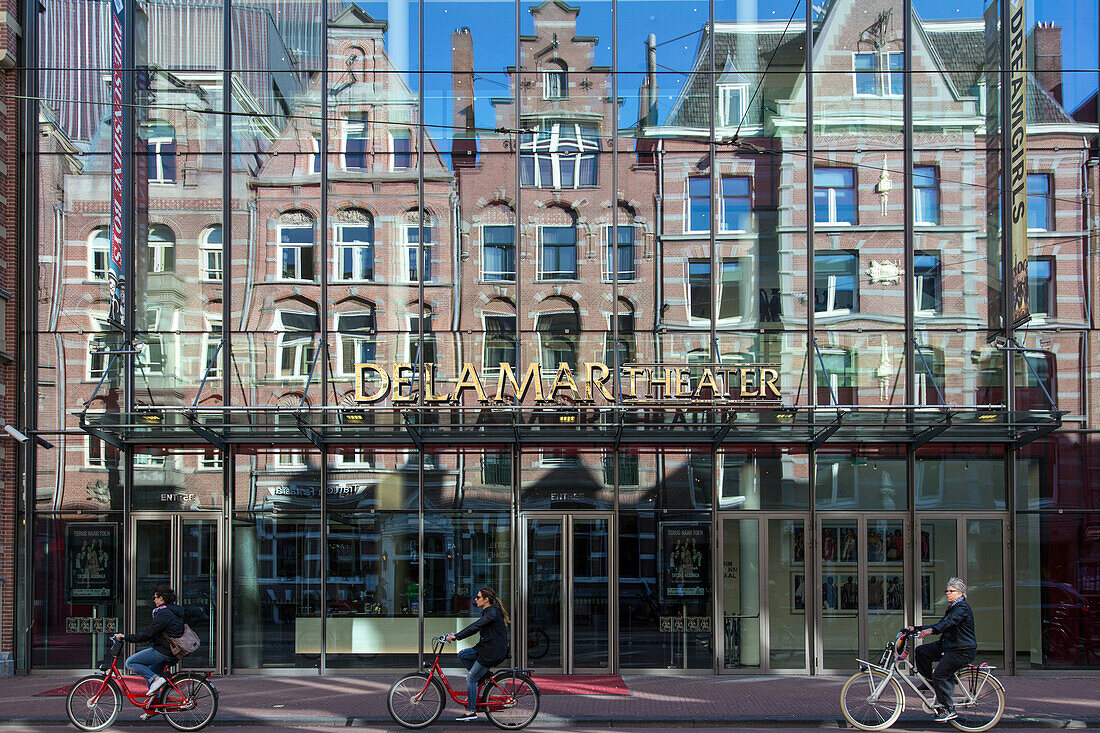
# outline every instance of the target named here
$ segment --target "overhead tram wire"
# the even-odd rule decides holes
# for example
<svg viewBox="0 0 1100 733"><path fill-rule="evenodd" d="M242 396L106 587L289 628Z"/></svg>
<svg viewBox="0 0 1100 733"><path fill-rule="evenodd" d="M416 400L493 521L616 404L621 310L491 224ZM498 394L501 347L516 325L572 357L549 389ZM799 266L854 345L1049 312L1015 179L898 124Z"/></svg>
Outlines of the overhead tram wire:
<svg viewBox="0 0 1100 733"><path fill-rule="evenodd" d="M778 51L786 39L786 35L801 4L801 0L797 0L791 15L778 42L775 46L763 72L760 77L752 95L749 101L746 105L734 135L734 140L739 139L740 130L752 104L755 100L770 69Z"/></svg>

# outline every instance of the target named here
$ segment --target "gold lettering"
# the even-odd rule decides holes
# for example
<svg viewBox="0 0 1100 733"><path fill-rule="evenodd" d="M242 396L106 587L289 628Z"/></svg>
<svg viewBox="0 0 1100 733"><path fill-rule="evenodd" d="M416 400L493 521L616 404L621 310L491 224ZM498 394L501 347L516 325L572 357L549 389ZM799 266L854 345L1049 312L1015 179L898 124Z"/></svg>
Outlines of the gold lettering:
<svg viewBox="0 0 1100 733"><path fill-rule="evenodd" d="M603 385L609 379L610 375L608 367L603 363L595 363L589 362L585 364L586 374L585 399L592 399L592 388L594 384L603 395L606 400L613 402L613 397ZM601 373L601 377L595 377L593 373L597 371Z"/></svg>
<svg viewBox="0 0 1100 733"><path fill-rule="evenodd" d="M740 375L741 392L740 397L755 397L760 396L757 380L759 375L755 367L745 367L737 369Z"/></svg>
<svg viewBox="0 0 1100 733"><path fill-rule="evenodd" d="M401 402L413 401L415 397L411 392L411 376L401 376L404 371L412 371L414 365L407 363L394 363L392 366L392 382L393 388L392 401L396 403ZM401 389L405 386L410 387L410 394L402 394Z"/></svg>
<svg viewBox="0 0 1100 733"><path fill-rule="evenodd" d="M704 370L697 389L694 394L698 396L702 395L705 388L709 387L711 391L710 397L716 397L720 392L715 377L710 368L705 368Z"/></svg>
<svg viewBox="0 0 1100 733"><path fill-rule="evenodd" d="M568 388L572 391L574 400L579 398L579 390L573 377L571 369L567 363L560 362L558 368L554 381L549 390L548 395L552 400L559 389L564 389Z"/></svg>
<svg viewBox="0 0 1100 733"><path fill-rule="evenodd" d="M675 375L675 389L672 396L677 397L688 397L692 394L690 382L690 370L686 367L677 367L670 370Z"/></svg>
<svg viewBox="0 0 1100 733"><path fill-rule="evenodd" d="M434 381L435 363L429 363L425 365L425 398L426 402L445 402L451 397L447 394L441 395L435 395L434 390Z"/></svg>
<svg viewBox="0 0 1100 733"><path fill-rule="evenodd" d="M780 390L776 383L779 377L778 370L770 368L763 368L761 373L762 391L761 397L778 399L780 396Z"/></svg>
<svg viewBox="0 0 1100 733"><path fill-rule="evenodd" d="M458 402L464 389L475 389L479 401L486 401L485 393L481 382L471 363L464 363L458 380L455 386L452 399Z"/></svg>
<svg viewBox="0 0 1100 733"><path fill-rule="evenodd" d="M625 366L621 368L628 375L629 391L626 396L630 398L637 398L637 377L641 374L646 374L648 379L649 370L643 367Z"/></svg>
<svg viewBox="0 0 1100 733"><path fill-rule="evenodd" d="M541 377L538 363L530 363L523 379L522 384L518 384L510 363L501 362L496 388L495 400L502 401L505 381L509 383L518 401L523 400L531 384L534 383L535 389L535 396L537 400L543 400Z"/></svg>
<svg viewBox="0 0 1100 733"><path fill-rule="evenodd" d="M360 363L356 365L356 391L355 400L361 402L375 402L383 399L389 388L390 379L388 373L380 367L371 363ZM377 391L371 395L364 395L364 389L367 377L365 373L369 370L373 371L379 375L379 385Z"/></svg>

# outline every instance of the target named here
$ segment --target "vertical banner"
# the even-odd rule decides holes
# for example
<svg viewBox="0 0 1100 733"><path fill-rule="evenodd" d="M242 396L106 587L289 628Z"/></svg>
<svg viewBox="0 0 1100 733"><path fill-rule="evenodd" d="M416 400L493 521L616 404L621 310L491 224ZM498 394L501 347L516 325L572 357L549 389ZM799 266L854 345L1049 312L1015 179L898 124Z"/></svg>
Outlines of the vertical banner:
<svg viewBox="0 0 1100 733"><path fill-rule="evenodd" d="M125 231L126 175L125 132L126 124L125 91L126 87L125 20L125 0L111 0L111 78L112 82L111 147L111 209L110 232L110 258L108 270L108 284L110 299L108 322L113 326L120 329L124 328L126 263L124 238Z"/></svg>
<svg viewBox="0 0 1100 733"><path fill-rule="evenodd" d="M701 600L709 595L710 583L710 553L709 526L691 522L663 522L660 530L661 594L664 601L668 602L680 600Z"/></svg>
<svg viewBox="0 0 1100 733"><path fill-rule="evenodd" d="M150 108L155 98L151 90L151 73L148 63L148 30L147 14L141 5L136 5L133 10L134 64L135 133L133 137L134 153L134 173L133 212L134 218L132 292L135 331L150 328L145 315L145 303L149 265L149 171L151 162L148 147Z"/></svg>
<svg viewBox="0 0 1100 733"><path fill-rule="evenodd" d="M65 550L67 566L66 577L69 603L80 604L111 603L117 601L118 555L117 526L113 524L97 523L78 523L68 525Z"/></svg>
<svg viewBox="0 0 1100 733"><path fill-rule="evenodd" d="M1025 20L1025 0L1009 0L1008 48L1009 68L1008 112L1006 126L1009 162L1008 181L1008 215L1011 240L1012 308L1012 326L1017 327L1029 321L1028 286L1027 142L1026 123L1027 114L1026 93L1027 82Z"/></svg>

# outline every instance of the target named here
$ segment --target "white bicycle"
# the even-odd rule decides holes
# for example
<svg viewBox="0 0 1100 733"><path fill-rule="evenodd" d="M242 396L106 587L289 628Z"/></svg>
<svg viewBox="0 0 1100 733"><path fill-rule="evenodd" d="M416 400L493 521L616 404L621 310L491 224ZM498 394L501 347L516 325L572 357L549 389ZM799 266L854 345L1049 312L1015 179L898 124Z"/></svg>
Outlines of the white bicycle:
<svg viewBox="0 0 1100 733"><path fill-rule="evenodd" d="M915 633L902 629L893 642L887 645L878 664L857 659L860 670L846 681L840 693L844 718L854 727L866 731L879 731L888 728L898 720L905 706L905 695L901 682L907 684L917 696L925 712L933 715L935 703L934 692L921 692L912 677L921 681L929 691L933 688L928 680L919 673L908 659ZM958 717L949 722L960 731L977 732L989 730L1001 720L1005 705L1004 687L990 671L995 668L984 663L979 665L968 665L956 672L956 681L961 694L956 693L954 701Z"/></svg>

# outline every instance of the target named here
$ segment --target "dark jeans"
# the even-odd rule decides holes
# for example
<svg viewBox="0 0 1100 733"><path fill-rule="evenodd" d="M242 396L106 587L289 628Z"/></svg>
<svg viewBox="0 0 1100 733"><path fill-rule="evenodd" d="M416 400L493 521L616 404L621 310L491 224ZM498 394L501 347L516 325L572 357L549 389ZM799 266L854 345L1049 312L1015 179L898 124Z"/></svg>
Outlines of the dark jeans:
<svg viewBox="0 0 1100 733"><path fill-rule="evenodd" d="M938 704L944 708L953 709L954 676L957 671L974 660L976 656L976 649L949 650L945 651L941 648L942 640L929 643L925 643L915 648L914 653L915 664L919 672L929 680L935 692ZM931 666L937 662L935 669Z"/></svg>
<svg viewBox="0 0 1100 733"><path fill-rule="evenodd" d="M467 711L475 713L478 687L480 681L490 670L476 660L476 650L472 647L458 652L458 657L469 671L467 677Z"/></svg>

